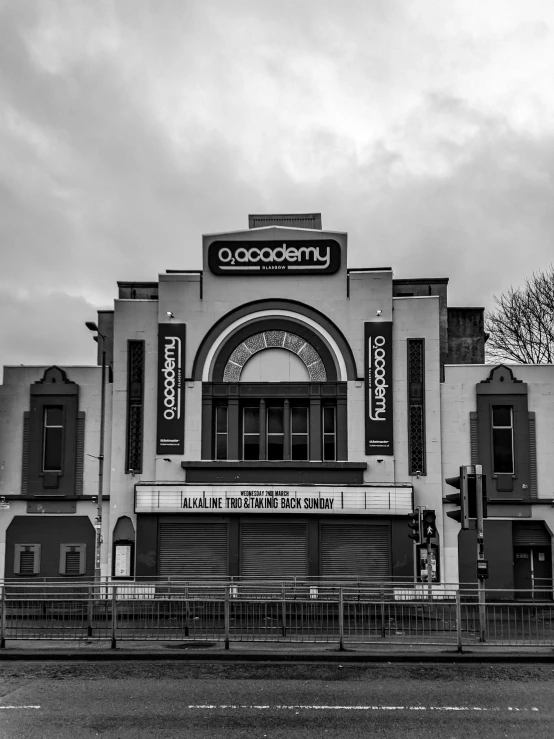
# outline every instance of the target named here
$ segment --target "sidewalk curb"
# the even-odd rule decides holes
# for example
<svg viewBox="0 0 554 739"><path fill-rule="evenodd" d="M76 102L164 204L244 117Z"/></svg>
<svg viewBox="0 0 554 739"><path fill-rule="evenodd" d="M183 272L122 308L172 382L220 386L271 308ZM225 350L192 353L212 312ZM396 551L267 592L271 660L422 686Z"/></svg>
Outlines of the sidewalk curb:
<svg viewBox="0 0 554 739"><path fill-rule="evenodd" d="M383 654L355 654L351 653L317 654L257 652L251 653L232 652L208 653L144 652L117 650L104 652L58 651L37 652L22 650L8 650L0 654L0 662L27 661L53 662L51 661L85 662L146 661L169 662L179 661L194 662L254 662L289 663L332 663L345 664L359 663L372 664L425 663L472 664L483 663L508 664L554 664L554 654L539 654L533 653L523 654L459 653Z"/></svg>

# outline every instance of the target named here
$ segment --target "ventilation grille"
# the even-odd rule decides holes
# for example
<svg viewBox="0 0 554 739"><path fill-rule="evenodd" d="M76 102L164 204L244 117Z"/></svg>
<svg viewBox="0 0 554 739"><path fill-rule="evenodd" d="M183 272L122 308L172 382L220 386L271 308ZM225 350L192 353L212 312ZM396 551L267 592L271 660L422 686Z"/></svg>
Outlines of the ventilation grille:
<svg viewBox="0 0 554 739"><path fill-rule="evenodd" d="M127 434L127 458L126 471L131 470L138 473L142 472L143 446L143 398L144 376L144 341L130 341L128 345L128 411Z"/></svg>
<svg viewBox="0 0 554 739"><path fill-rule="evenodd" d="M425 435L424 389L424 339L408 339L408 400L409 404L408 415L409 459L409 474L426 474Z"/></svg>
<svg viewBox="0 0 554 739"><path fill-rule="evenodd" d="M249 229L265 227L275 225L287 227L303 228L321 230L322 228L322 219L320 213L312 213L310 214L283 214L261 215L249 215Z"/></svg>
<svg viewBox="0 0 554 739"><path fill-rule="evenodd" d="M29 440L30 418L30 412L24 412L23 433L22 464L21 488L21 492L24 496L28 491L28 476L29 454Z"/></svg>
<svg viewBox="0 0 554 739"><path fill-rule="evenodd" d="M66 552L65 565L65 574L69 576L78 576L80 573L80 561L81 555L79 551L72 547L72 550Z"/></svg>
<svg viewBox="0 0 554 739"><path fill-rule="evenodd" d="M35 552L27 548L22 550L20 554L20 567L19 574L24 575L33 575L35 572Z"/></svg>

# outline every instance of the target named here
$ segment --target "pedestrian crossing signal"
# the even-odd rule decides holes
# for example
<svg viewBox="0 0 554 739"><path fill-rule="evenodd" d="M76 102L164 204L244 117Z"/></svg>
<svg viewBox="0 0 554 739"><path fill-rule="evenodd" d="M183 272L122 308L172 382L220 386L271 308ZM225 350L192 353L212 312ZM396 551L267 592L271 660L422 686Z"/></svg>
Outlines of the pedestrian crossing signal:
<svg viewBox="0 0 554 739"><path fill-rule="evenodd" d="M436 514L435 510L430 509L426 509L423 513L423 534L426 540L427 539L435 538L437 533L436 524Z"/></svg>

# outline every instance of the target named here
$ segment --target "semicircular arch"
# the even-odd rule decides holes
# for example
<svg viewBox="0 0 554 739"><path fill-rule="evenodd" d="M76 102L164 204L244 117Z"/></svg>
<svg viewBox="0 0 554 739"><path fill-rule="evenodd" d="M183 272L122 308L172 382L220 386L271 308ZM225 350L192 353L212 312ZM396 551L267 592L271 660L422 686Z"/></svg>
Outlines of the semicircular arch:
<svg viewBox="0 0 554 739"><path fill-rule="evenodd" d="M319 353L327 371L327 380L354 381L357 377L355 360L351 349L343 334L333 322L320 312L300 302L268 299L243 305L225 315L211 328L202 341L194 359L192 377L196 381L211 381L218 377L223 378L224 367L234 349L246 338L264 330L286 330L293 334L303 337Z"/></svg>

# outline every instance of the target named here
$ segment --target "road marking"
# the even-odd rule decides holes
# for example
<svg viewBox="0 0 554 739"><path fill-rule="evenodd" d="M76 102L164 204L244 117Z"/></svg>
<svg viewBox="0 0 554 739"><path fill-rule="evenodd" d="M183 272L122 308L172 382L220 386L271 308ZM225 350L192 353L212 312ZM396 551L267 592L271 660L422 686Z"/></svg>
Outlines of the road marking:
<svg viewBox="0 0 554 739"><path fill-rule="evenodd" d="M39 709L42 707L39 705L23 705L19 706L15 705L8 705L4 706L0 706L0 710L15 709Z"/></svg>
<svg viewBox="0 0 554 739"><path fill-rule="evenodd" d="M538 712L539 708L533 707L529 708L525 707L508 707L504 708L496 707L462 706L398 706L376 705L283 705L229 705L197 704L195 705L189 705L188 709L230 710L243 709L266 710L318 710L385 711L479 711L486 712L515 711L527 711Z"/></svg>

